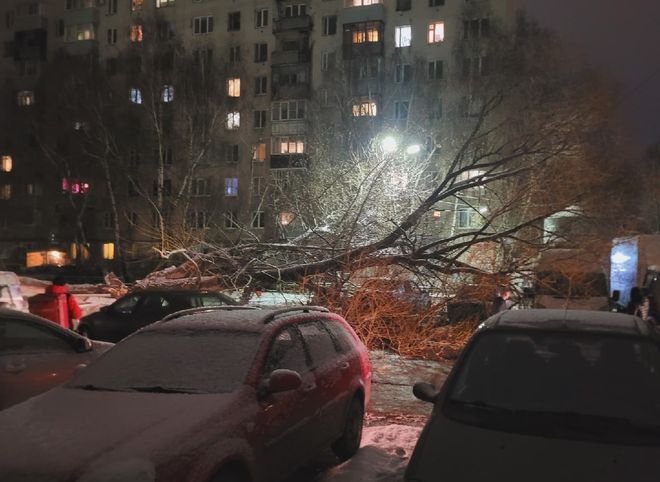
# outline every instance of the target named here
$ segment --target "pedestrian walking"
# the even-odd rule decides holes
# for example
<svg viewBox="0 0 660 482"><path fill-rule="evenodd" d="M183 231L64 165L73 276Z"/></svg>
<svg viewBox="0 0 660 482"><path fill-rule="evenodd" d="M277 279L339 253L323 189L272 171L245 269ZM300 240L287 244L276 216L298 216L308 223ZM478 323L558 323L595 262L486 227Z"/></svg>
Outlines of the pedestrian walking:
<svg viewBox="0 0 660 482"><path fill-rule="evenodd" d="M82 312L74 295L68 292L68 288L63 277L57 276L53 281L52 285L47 287L45 293L31 297L28 301L30 312L47 319L67 329L76 330L79 319L82 317Z"/></svg>

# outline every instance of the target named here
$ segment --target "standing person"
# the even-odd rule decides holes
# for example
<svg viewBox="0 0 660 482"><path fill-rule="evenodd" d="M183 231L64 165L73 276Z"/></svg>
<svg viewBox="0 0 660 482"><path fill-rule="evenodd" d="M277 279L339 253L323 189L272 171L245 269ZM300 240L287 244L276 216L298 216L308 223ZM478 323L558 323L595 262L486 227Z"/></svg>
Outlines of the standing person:
<svg viewBox="0 0 660 482"><path fill-rule="evenodd" d="M68 292L68 288L62 276L57 276L53 281L52 285L47 287L44 294L34 296L29 299L29 306L30 312L56 323L65 328L73 330L77 327L78 320L82 317L82 312L74 296Z"/></svg>
<svg viewBox="0 0 660 482"><path fill-rule="evenodd" d="M650 307L650 302L649 298L640 287L633 287L630 291L630 300L627 306L626 312L639 317L646 321L649 317Z"/></svg>
<svg viewBox="0 0 660 482"><path fill-rule="evenodd" d="M506 289L502 289L499 293L495 298L492 306L491 315L497 314L497 313L508 310L510 307L510 300L509 302L510 294L510 290Z"/></svg>

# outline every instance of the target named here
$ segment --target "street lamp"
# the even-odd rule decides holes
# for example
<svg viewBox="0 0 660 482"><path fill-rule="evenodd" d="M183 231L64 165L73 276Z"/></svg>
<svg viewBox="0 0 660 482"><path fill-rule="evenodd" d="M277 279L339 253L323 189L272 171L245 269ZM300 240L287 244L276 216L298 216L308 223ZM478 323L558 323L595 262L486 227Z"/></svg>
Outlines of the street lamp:
<svg viewBox="0 0 660 482"><path fill-rule="evenodd" d="M415 144L408 146L406 149L406 153L410 155L414 155L419 153L421 150L421 148L419 144Z"/></svg>
<svg viewBox="0 0 660 482"><path fill-rule="evenodd" d="M397 143L395 139L391 136L386 136L381 142L381 146L382 148L385 153L390 153L394 152L397 148Z"/></svg>

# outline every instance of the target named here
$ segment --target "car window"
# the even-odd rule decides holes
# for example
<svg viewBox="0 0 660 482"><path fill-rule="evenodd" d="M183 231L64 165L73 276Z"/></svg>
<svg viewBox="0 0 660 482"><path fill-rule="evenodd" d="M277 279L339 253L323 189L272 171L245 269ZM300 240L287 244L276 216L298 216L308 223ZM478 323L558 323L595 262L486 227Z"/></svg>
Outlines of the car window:
<svg viewBox="0 0 660 482"><path fill-rule="evenodd" d="M301 374L309 370L306 353L300 336L291 326L282 330L275 338L271 345L263 370L263 375L268 376L273 370L280 369L287 369L295 371Z"/></svg>
<svg viewBox="0 0 660 482"><path fill-rule="evenodd" d="M584 334L500 332L480 334L461 366L444 407L446 413L461 418L466 417L474 423L487 424L512 431L578 439L592 439L609 443L654 443L660 445L660 429L657 423L660 418L660 347L647 340L609 335Z"/></svg>
<svg viewBox="0 0 660 482"><path fill-rule="evenodd" d="M173 330L166 332L145 332L139 333L121 342L75 377L67 386L74 388L102 389L134 391L147 391L201 393L226 393L234 391L243 384L254 359L259 342L259 333L213 330L204 331L196 330Z"/></svg>
<svg viewBox="0 0 660 482"><path fill-rule="evenodd" d="M112 305L112 309L116 312L122 314L131 314L140 298L140 295L129 295L125 297L118 300Z"/></svg>
<svg viewBox="0 0 660 482"><path fill-rule="evenodd" d="M344 353L350 351L353 345L353 341L351 335L346 330L342 324L334 320L324 320L321 326L330 332L335 348L338 353Z"/></svg>
<svg viewBox="0 0 660 482"><path fill-rule="evenodd" d="M331 337L327 330L324 329L319 321L301 323L298 327L309 350L314 367L318 367L330 362L335 359L337 353Z"/></svg>
<svg viewBox="0 0 660 482"><path fill-rule="evenodd" d="M147 294L143 299L141 303L138 308L139 313L161 313L166 312L171 303L161 295L155 294Z"/></svg>
<svg viewBox="0 0 660 482"><path fill-rule="evenodd" d="M9 353L23 352L27 353L31 352L72 351L73 347L67 339L46 328L31 324L23 320L0 320L0 352Z"/></svg>
<svg viewBox="0 0 660 482"><path fill-rule="evenodd" d="M205 293L201 294L199 298L200 302L199 306L218 306L226 304L224 300L219 296L215 294L211 293Z"/></svg>

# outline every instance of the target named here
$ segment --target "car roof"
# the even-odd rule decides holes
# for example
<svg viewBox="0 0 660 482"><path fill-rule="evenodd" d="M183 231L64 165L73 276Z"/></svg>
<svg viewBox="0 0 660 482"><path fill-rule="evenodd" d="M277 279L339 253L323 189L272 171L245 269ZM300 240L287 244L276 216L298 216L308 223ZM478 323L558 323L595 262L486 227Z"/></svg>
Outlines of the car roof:
<svg viewBox="0 0 660 482"><path fill-rule="evenodd" d="M648 323L630 314L616 313L600 311L579 310L543 309L530 309L528 310L507 310L490 317L480 326L480 330L496 330L507 329L559 331L581 333L601 333L652 337L653 331Z"/></svg>
<svg viewBox="0 0 660 482"><path fill-rule="evenodd" d="M329 315L329 310L323 307L309 306L264 309L245 306L235 306L221 307L203 307L180 311L168 316L163 320L148 326L140 331L157 332L168 332L182 330L236 330L260 333L268 327L270 322L290 317L312 314L318 315L322 314Z"/></svg>
<svg viewBox="0 0 660 482"><path fill-rule="evenodd" d="M0 308L0 320L5 319L21 320L40 325L52 330L57 331L66 336L74 338L80 338L80 335L72 331L65 329L56 323L33 314L6 308Z"/></svg>
<svg viewBox="0 0 660 482"><path fill-rule="evenodd" d="M224 293L216 291L192 289L180 288L173 289L163 288L139 288L129 292L125 296L149 294L156 294L181 296L192 295L202 295L207 294L216 295L229 302L239 303L228 295Z"/></svg>

